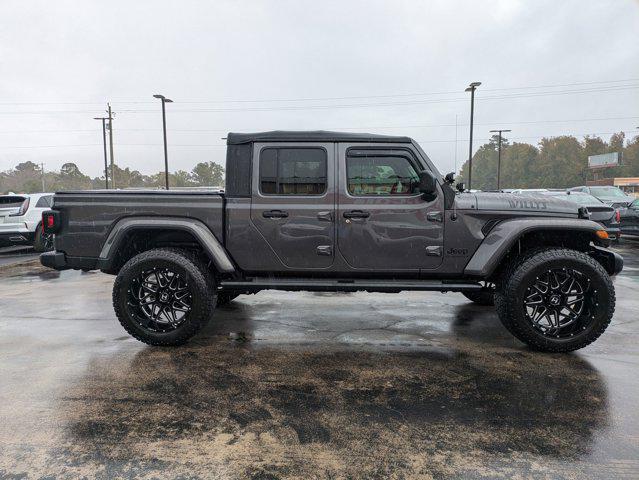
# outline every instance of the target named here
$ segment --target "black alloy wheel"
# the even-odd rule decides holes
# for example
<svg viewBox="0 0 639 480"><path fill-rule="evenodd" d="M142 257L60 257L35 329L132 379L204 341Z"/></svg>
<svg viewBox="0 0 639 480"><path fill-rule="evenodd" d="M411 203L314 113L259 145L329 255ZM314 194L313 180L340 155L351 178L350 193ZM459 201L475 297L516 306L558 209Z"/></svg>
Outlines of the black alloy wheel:
<svg viewBox="0 0 639 480"><path fill-rule="evenodd" d="M555 338L566 338L571 337L587 328L593 319L591 312L593 306L593 298L590 294L590 280L581 272L575 269L562 268L550 270L536 277L532 284L527 288L524 302L525 315L535 329L545 336Z"/></svg>
<svg viewBox="0 0 639 480"><path fill-rule="evenodd" d="M535 350L550 352L570 352L584 347L595 341L609 325L615 310L615 290L609 274L599 262L585 252L564 248L544 247L527 252L512 259L510 264L505 266L495 291L495 304L500 321L509 332Z"/></svg>
<svg viewBox="0 0 639 480"><path fill-rule="evenodd" d="M168 268L156 268L143 271L132 280L128 295L128 300L127 304L130 314L136 319L140 326L153 332L167 332L177 329L191 310L192 296L188 282L182 275Z"/></svg>
<svg viewBox="0 0 639 480"><path fill-rule="evenodd" d="M197 252L186 250L157 248L138 254L125 263L118 273L113 288L113 303L116 315L127 332L137 339L147 344L161 346L174 346L183 344L196 334L208 323L215 309L216 295L215 279L207 264Z"/></svg>

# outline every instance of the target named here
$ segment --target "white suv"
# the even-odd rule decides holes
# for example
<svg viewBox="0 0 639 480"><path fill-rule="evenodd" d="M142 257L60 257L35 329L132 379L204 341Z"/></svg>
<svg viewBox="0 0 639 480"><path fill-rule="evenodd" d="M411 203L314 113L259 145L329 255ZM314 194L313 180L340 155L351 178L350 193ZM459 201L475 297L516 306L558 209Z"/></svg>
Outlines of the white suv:
<svg viewBox="0 0 639 480"><path fill-rule="evenodd" d="M36 193L38 194L0 195L0 246L23 245L33 245L35 250L40 252L52 250L52 236L44 233L41 227L42 212L51 209L53 193Z"/></svg>

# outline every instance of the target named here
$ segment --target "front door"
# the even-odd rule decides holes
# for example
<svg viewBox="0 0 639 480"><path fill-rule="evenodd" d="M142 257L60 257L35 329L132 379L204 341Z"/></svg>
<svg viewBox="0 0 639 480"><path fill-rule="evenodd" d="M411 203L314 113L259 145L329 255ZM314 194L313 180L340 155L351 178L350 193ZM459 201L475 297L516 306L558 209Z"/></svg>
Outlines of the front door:
<svg viewBox="0 0 639 480"><path fill-rule="evenodd" d="M355 269L397 271L414 271L435 269L442 263L444 204L443 193L440 188L437 197L426 199L418 192L418 172L429 167L412 149L393 147L370 147L340 144L338 149L339 163L339 194L337 216L339 251L349 265Z"/></svg>
<svg viewBox="0 0 639 480"><path fill-rule="evenodd" d="M254 177L251 211L251 221L269 245L285 269L327 269L334 263L335 235L334 143L270 144L254 144Z"/></svg>

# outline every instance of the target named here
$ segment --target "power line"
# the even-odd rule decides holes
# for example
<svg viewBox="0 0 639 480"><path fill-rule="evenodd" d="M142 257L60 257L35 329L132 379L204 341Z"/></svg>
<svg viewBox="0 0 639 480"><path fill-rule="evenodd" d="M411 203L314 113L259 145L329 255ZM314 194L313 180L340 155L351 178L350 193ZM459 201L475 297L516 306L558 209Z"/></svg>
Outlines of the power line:
<svg viewBox="0 0 639 480"><path fill-rule="evenodd" d="M195 104L212 103L260 103L283 102L326 101L377 98L394 98L439 95L458 94L460 90L451 90L449 91L421 92L393 94L371 95L335 96L313 97L287 98L257 99L246 99L192 100L181 101L180 103L191 103ZM557 88L592 85L599 85L613 83L636 82L639 78L631 78L627 79L609 80L601 81L577 82L554 84L549 84L526 86L483 89L484 92L494 92L520 90L544 88ZM87 101L79 102L62 101L58 102L0 102L0 105L101 105L103 102L91 102ZM133 100L131 101L122 100L111 103L118 104L151 104L154 102Z"/></svg>
<svg viewBox="0 0 639 480"><path fill-rule="evenodd" d="M274 106L264 107L228 108L177 109L172 110L177 113L210 113L241 112L280 111L287 111L320 110L398 106L434 104L457 102L463 102L467 100L460 97L446 99L424 100L417 100L398 102L359 103L351 104L309 105ZM518 94L486 96L479 96L476 101L530 98L545 96L551 96L620 91L639 89L639 83L634 85L612 86L608 87L572 90L537 92ZM84 114L91 113L91 110L50 110L46 111L0 111L0 115L37 115L60 114ZM119 112L134 113L156 113L151 109L123 109Z"/></svg>
<svg viewBox="0 0 639 480"><path fill-rule="evenodd" d="M630 120L639 119L639 116L624 116L622 117L600 117L594 118L560 119L534 120L522 121L509 121L475 122L475 125L486 126L498 123L519 124L570 123L574 122ZM442 123L440 124L391 125L363 126L358 126L324 127L321 129L330 130L351 130L374 129L392 129L415 128L432 128L461 127L468 126L468 123ZM14 130L0 131L0 134L33 133L80 133L95 134L94 129L71 129L67 130ZM226 133L235 129L168 129L169 132L180 133L196 133L200 134L217 133ZM144 132L156 132L160 129L151 129L129 128L119 133ZM263 128L252 128L251 130L259 131Z"/></svg>

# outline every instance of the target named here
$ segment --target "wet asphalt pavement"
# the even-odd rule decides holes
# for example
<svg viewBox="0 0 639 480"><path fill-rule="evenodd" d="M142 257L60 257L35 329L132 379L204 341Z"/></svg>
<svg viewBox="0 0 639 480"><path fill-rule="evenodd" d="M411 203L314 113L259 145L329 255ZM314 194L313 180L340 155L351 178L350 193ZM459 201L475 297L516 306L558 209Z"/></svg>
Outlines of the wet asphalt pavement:
<svg viewBox="0 0 639 480"><path fill-rule="evenodd" d="M0 478L280 478L639 478L639 242L625 241L620 249L626 260L626 270L615 280L618 310L608 331L594 344L575 354L543 354L530 351L502 328L492 308L474 306L459 294L413 292L398 294L333 294L268 292L242 297L220 310L205 332L183 348L148 347L128 337L115 318L110 303L112 277L98 273L55 272L28 265L0 271Z"/></svg>
<svg viewBox="0 0 639 480"><path fill-rule="evenodd" d="M37 259L40 256L30 247L0 247L0 268L6 266L18 263L24 262L24 261Z"/></svg>

